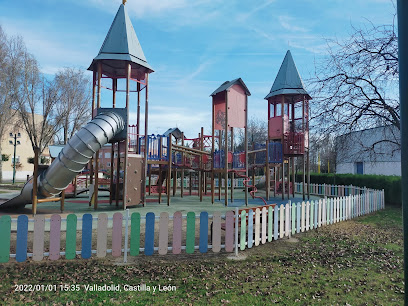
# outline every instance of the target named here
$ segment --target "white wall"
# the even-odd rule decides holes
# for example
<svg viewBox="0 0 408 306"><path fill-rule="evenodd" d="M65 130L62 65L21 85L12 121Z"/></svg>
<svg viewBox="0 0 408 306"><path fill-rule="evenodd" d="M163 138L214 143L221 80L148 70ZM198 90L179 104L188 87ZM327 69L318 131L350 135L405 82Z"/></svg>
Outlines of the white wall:
<svg viewBox="0 0 408 306"><path fill-rule="evenodd" d="M401 176L401 162L364 162L363 167L364 174L390 175L394 175ZM336 168L336 173L349 173L354 174L356 173L355 164L353 163L339 163Z"/></svg>
<svg viewBox="0 0 408 306"><path fill-rule="evenodd" d="M16 174L15 179L18 181L26 181L27 177L27 175L32 176L33 172L31 171L16 171ZM3 174L3 181L12 181L13 177L13 171L3 171L2 176Z"/></svg>

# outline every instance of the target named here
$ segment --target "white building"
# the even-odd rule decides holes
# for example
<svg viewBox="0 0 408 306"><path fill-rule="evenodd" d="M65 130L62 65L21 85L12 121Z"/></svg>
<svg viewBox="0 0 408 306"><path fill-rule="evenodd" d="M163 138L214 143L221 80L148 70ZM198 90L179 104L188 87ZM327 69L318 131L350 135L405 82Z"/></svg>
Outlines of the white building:
<svg viewBox="0 0 408 306"><path fill-rule="evenodd" d="M401 175L401 152L399 144L400 142L400 132L395 126L383 126L349 133L336 138L336 148L337 152L336 161L336 173L365 174L392 175Z"/></svg>

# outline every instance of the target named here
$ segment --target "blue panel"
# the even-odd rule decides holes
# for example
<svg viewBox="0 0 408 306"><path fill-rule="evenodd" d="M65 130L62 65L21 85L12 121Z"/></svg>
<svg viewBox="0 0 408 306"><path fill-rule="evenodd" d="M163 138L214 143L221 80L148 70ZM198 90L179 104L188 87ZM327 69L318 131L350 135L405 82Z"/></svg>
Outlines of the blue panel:
<svg viewBox="0 0 408 306"><path fill-rule="evenodd" d="M278 206L277 204L274 208L274 240L277 240L278 238L278 219L279 213Z"/></svg>
<svg viewBox="0 0 408 306"><path fill-rule="evenodd" d="M254 213L252 209L248 211L248 248L252 248L253 244L253 237L254 239L253 230L253 225Z"/></svg>
<svg viewBox="0 0 408 306"><path fill-rule="evenodd" d="M91 253L92 243L92 215L90 214L84 214L82 218L82 249L81 254L82 258L87 259L91 257L92 251Z"/></svg>
<svg viewBox="0 0 408 306"><path fill-rule="evenodd" d="M268 149L269 157L269 163L281 163L283 158L282 149L282 144L279 142L270 142L269 145L269 151Z"/></svg>
<svg viewBox="0 0 408 306"><path fill-rule="evenodd" d="M146 219L145 238L145 249L144 251L145 255L153 255L154 249L154 232L155 218L155 214L152 212L150 212L146 214Z"/></svg>
<svg viewBox="0 0 408 306"><path fill-rule="evenodd" d="M200 215L200 232L199 245L199 249L200 253L206 253L208 250L208 213L206 212L201 212Z"/></svg>
<svg viewBox="0 0 408 306"><path fill-rule="evenodd" d="M25 215L20 215L17 220L17 238L16 244L17 242L16 249L16 261L19 262L23 262L26 260L27 256L27 244L28 222L28 217Z"/></svg>
<svg viewBox="0 0 408 306"><path fill-rule="evenodd" d="M297 218L296 216L297 222L297 233L300 233L301 218L300 217L301 207L301 203L298 202L296 208L297 206Z"/></svg>

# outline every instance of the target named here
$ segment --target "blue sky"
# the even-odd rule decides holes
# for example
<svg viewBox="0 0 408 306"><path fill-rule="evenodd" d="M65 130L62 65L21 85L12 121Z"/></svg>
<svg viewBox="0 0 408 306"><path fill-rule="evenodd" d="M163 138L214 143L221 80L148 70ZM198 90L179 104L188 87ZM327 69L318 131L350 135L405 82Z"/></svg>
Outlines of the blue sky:
<svg viewBox="0 0 408 306"><path fill-rule="evenodd" d="M148 62L156 71L150 75L149 100L149 133L162 133L170 127L178 126L189 137L197 136L202 125L206 134L211 134L211 92L225 81L240 77L244 80L252 94L249 100L249 117L256 117L266 121L267 103L263 98L268 94L286 52L290 48L300 74L307 85L307 79L313 75L315 62L320 61L326 52L326 38L346 38L351 30L351 25L360 26L369 20L375 24L391 23L394 10L393 2L389 0L251 0L196 0L128 0L126 7ZM63 67L75 67L86 70L99 50L121 2L114 0L22 0L18 1L0 0L0 23L8 35L22 35L30 52L36 56L44 73L51 75ZM110 106L111 102L108 93L103 93L103 105ZM135 97L132 96L131 120L135 120Z"/></svg>

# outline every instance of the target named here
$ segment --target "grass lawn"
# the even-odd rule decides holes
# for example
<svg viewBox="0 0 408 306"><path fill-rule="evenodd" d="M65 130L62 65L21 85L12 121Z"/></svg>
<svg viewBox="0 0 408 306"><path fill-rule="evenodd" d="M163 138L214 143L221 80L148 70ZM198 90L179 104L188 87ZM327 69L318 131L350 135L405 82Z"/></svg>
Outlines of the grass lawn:
<svg viewBox="0 0 408 306"><path fill-rule="evenodd" d="M96 304L100 303L165 304L254 304L263 305L273 303L308 305L314 304L389 305L403 305L403 245L401 208L389 208L374 214L329 226L294 236L300 241L294 242L284 239L247 250L239 253L247 256L245 260L238 261L227 259L226 253L201 255L196 251L194 255L138 257L130 257L131 264L125 265L116 264L114 259L65 261L15 264L11 263L0 266L1 283L0 294L4 303L36 304L41 303L64 304L79 303ZM120 292L103 292L85 291L85 285L119 285ZM17 286L24 285L53 285L45 288L52 291L41 291L43 288L36 288ZM151 289L151 291L125 291L130 285L132 289ZM17 289L39 289L40 291L15 291ZM161 289L172 289L169 291L159 291L159 284ZM79 291L75 291L75 285L79 285Z"/></svg>

